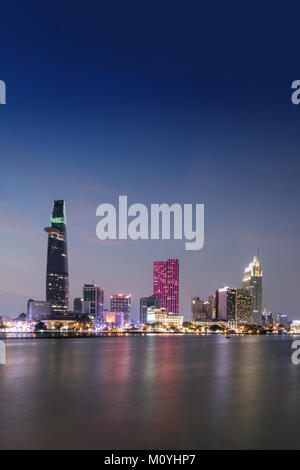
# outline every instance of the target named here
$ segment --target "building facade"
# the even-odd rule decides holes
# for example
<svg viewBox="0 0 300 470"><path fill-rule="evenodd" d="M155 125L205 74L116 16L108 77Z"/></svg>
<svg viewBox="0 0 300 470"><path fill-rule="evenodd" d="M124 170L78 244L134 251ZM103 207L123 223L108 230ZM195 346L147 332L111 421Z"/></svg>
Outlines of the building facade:
<svg viewBox="0 0 300 470"><path fill-rule="evenodd" d="M49 302L45 301L36 300L30 299L27 304L27 320L30 322L38 321L42 321L48 319L50 315L51 311L51 306Z"/></svg>
<svg viewBox="0 0 300 470"><path fill-rule="evenodd" d="M204 311L204 301L203 301L198 297L192 297L191 306L191 318L192 322L202 321L206 321L206 315Z"/></svg>
<svg viewBox="0 0 300 470"><path fill-rule="evenodd" d="M82 314L83 310L83 298L75 298L74 301L74 313L77 315Z"/></svg>
<svg viewBox="0 0 300 470"><path fill-rule="evenodd" d="M161 324L162 327L166 328L170 328L181 329L183 325L184 320L182 315L168 314L165 309L161 308L162 309L158 309L151 307L147 309L147 323L152 324Z"/></svg>
<svg viewBox="0 0 300 470"><path fill-rule="evenodd" d="M147 309L151 307L158 309L162 308L161 307L161 299L156 297L152 295L148 297L144 297L140 299L140 323L144 324L147 323Z"/></svg>
<svg viewBox="0 0 300 470"><path fill-rule="evenodd" d="M169 313L178 314L179 310L179 259L169 259L166 261L160 261L154 262L153 273L153 295L161 300L161 307L165 309Z"/></svg>
<svg viewBox="0 0 300 470"><path fill-rule="evenodd" d="M69 296L69 285L68 266L67 243L66 224L65 211L65 202L62 200L56 200L53 204L52 214L50 227L44 228L48 235L47 269L46 276L46 300L50 303L52 316L68 314Z"/></svg>
<svg viewBox="0 0 300 470"><path fill-rule="evenodd" d="M104 312L104 291L94 284L84 284L83 289L83 313L87 315L91 315L98 318L102 321Z"/></svg>
<svg viewBox="0 0 300 470"><path fill-rule="evenodd" d="M110 300L110 311L113 312L122 312L124 315L124 322L128 324L131 320L131 294L123 295L125 294L118 294L116 295L111 295Z"/></svg>
<svg viewBox="0 0 300 470"><path fill-rule="evenodd" d="M259 256L257 251L257 255L254 258L252 262L246 267L244 271L242 284L244 289L250 294L252 303L252 309L253 323L260 325L262 324L262 269L259 260Z"/></svg>
<svg viewBox="0 0 300 470"><path fill-rule="evenodd" d="M216 316L215 320L220 321L234 322L251 324L255 323L256 324L253 318L252 306L252 302L250 294L244 289L231 288L226 286L219 288L216 292L215 297L216 301L215 304L216 312Z"/></svg>
<svg viewBox="0 0 300 470"><path fill-rule="evenodd" d="M236 321L239 323L246 323L251 324L255 323L253 318L252 311L252 301L251 297L248 292L244 289L236 289Z"/></svg>
<svg viewBox="0 0 300 470"><path fill-rule="evenodd" d="M104 316L104 322L110 326L116 326L122 328L124 325L124 313L122 312L109 312L106 310L105 309Z"/></svg>

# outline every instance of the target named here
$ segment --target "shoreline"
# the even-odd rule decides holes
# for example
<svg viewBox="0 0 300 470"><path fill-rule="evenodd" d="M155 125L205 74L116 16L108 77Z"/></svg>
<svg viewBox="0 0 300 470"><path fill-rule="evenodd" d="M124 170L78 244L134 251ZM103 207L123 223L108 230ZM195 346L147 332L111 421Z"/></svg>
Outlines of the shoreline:
<svg viewBox="0 0 300 470"><path fill-rule="evenodd" d="M141 336L212 336L221 336L225 337L228 335L221 333L193 333L171 332L143 332L130 331L126 332L112 332L90 333L61 333L57 332L33 333L16 332L12 333L0 333L0 340L7 341L5 340L32 339L96 339L118 337ZM296 333L288 334L268 334L246 333L242 333L240 334L231 334L229 339L234 337L247 336L263 336L261 337L280 336L284 337L293 336L300 336Z"/></svg>

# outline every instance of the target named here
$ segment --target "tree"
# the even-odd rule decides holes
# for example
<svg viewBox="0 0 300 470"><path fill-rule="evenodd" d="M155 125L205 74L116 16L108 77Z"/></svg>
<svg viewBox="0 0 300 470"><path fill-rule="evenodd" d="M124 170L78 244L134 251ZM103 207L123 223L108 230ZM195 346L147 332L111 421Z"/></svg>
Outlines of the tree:
<svg viewBox="0 0 300 470"><path fill-rule="evenodd" d="M87 329L91 327L92 326L92 322L89 316L87 315L78 315L76 318L76 322L78 323L80 328L83 329Z"/></svg>
<svg viewBox="0 0 300 470"><path fill-rule="evenodd" d="M27 319L27 315L25 313L21 313L18 317L18 321L26 321Z"/></svg>
<svg viewBox="0 0 300 470"><path fill-rule="evenodd" d="M35 332L36 331L46 330L47 328L45 324L46 323L40 322L37 325L36 323L34 330L35 328Z"/></svg>
<svg viewBox="0 0 300 470"><path fill-rule="evenodd" d="M212 331L214 331L214 332L219 330L224 331L225 329L226 328L222 325L214 324L212 325L208 328Z"/></svg>
<svg viewBox="0 0 300 470"><path fill-rule="evenodd" d="M183 327L186 328L193 329L194 327L193 323L188 321L184 321L183 323Z"/></svg>

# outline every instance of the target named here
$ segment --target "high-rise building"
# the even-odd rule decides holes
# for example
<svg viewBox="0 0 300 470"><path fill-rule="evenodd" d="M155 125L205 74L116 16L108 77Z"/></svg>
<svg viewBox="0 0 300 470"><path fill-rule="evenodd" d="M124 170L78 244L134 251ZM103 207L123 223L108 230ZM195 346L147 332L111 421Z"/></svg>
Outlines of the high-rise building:
<svg viewBox="0 0 300 470"><path fill-rule="evenodd" d="M259 255L257 250L257 254L251 263L245 268L243 276L243 289L247 290L251 297L252 303L252 309L253 323L258 325L262 325L262 269L259 260Z"/></svg>
<svg viewBox="0 0 300 470"><path fill-rule="evenodd" d="M83 313L87 315L91 315L98 318L102 321L104 312L104 291L94 284L84 284L83 289Z"/></svg>
<svg viewBox="0 0 300 470"><path fill-rule="evenodd" d="M198 297L194 297L192 298L191 309L191 316L192 322L205 322L210 321L212 320L213 296L210 296L207 301L203 301Z"/></svg>
<svg viewBox="0 0 300 470"><path fill-rule="evenodd" d="M169 313L178 314L179 308L179 259L170 259L166 261L160 261L154 262L153 277L153 295L161 299L161 307L165 309Z"/></svg>
<svg viewBox="0 0 300 470"><path fill-rule="evenodd" d="M81 298L75 298L74 301L74 313L77 314L82 314L83 310L83 299Z"/></svg>
<svg viewBox="0 0 300 470"><path fill-rule="evenodd" d="M191 316L192 322L202 321L206 321L206 315L204 309L204 301L203 301L198 297L192 297L191 306Z"/></svg>
<svg viewBox="0 0 300 470"><path fill-rule="evenodd" d="M126 323L130 322L131 318L131 295L118 294L116 295L111 295L110 300L110 311L113 312L122 312L124 315L124 322Z"/></svg>
<svg viewBox="0 0 300 470"><path fill-rule="evenodd" d="M50 227L44 228L48 235L47 271L46 278L46 300L51 304L51 315L55 317L57 315L59 316L68 314L69 289L68 268L67 243L66 231L65 202L62 200L56 200L53 205L51 221Z"/></svg>
<svg viewBox="0 0 300 470"><path fill-rule="evenodd" d="M160 309L161 307L161 299L156 297L152 295L153 296L145 297L140 299L140 323L144 324L147 323L147 309L151 307L155 308L156 309Z"/></svg>
<svg viewBox="0 0 300 470"><path fill-rule="evenodd" d="M236 289L236 321L239 323L253 324L254 323L253 319L252 310L252 300L247 290L243 289Z"/></svg>
<svg viewBox="0 0 300 470"><path fill-rule="evenodd" d="M232 301L229 302L229 299L232 297L228 295L228 291L232 291L231 290L230 288L226 286L222 286L216 291L215 298L215 307L216 311L215 316L215 320L220 321L226 321L228 320L228 316L230 317L230 321L234 321L232 319ZM229 313L229 308L231 309Z"/></svg>
<svg viewBox="0 0 300 470"><path fill-rule="evenodd" d="M204 302L204 310L206 314L206 321L210 321L212 320L213 312L213 304L214 296L210 295L212 296L209 296L207 301Z"/></svg>

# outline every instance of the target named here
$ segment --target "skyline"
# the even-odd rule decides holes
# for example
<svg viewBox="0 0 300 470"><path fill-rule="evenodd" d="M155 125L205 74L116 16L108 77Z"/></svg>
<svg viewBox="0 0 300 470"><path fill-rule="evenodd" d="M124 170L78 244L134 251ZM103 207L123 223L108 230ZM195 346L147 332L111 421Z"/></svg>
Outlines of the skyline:
<svg viewBox="0 0 300 470"><path fill-rule="evenodd" d="M117 292L132 292L134 318L138 318L139 299L152 293L152 264L154 260L179 258L181 269L180 312L189 313L190 297L208 298L220 285L240 286L244 268L248 265L259 244L264 272L264 296L262 302L270 310L289 314L290 318L300 318L298 303L300 221L298 217L300 196L299 184L300 108L291 103L291 83L297 78L297 18L274 7L272 11L274 22L270 23L270 11L260 4L258 16L254 5L240 23L233 20L238 6L221 5L216 19L215 7L191 5L188 12L173 3L171 10L165 5L146 7L138 3L131 9L120 4L117 16L113 5L100 6L92 2L88 11L81 11L79 4L66 2L56 12L55 1L52 9L44 10L40 5L2 5L2 11L6 26L1 32L1 77L7 85L7 103L0 106L0 149L1 161L0 184L1 235L0 310L24 311L28 298L44 298L46 243L39 233L48 223L47 213L54 199L66 199L67 209L70 288L70 300L80 295L84 283L95 281L107 294ZM182 241L101 241L96 238L96 209L102 202L117 204L118 194L128 194L128 203L205 203L205 243L201 252L185 253ZM278 24L287 26L284 37L278 36ZM14 293L12 304L7 293ZM264 36L268 23L268 39Z"/></svg>
<svg viewBox="0 0 300 470"><path fill-rule="evenodd" d="M77 294L69 303L68 255L67 252L67 233L66 206L64 200L53 200L50 222L50 227L47 227L43 230L48 234L48 238L46 278L46 300L49 302L51 315L60 314L64 315L67 313L66 306L69 305L69 311L73 311L72 307L75 299L80 299ZM176 314L182 314L186 320L192 318L192 309L189 311L178 311L179 305L180 284L179 279L179 259L169 259L165 261L153 261L153 296L161 299L161 304L166 310ZM254 298L254 311L259 319L263 311L261 303L262 297L261 285L262 279L262 268L259 259L259 247L257 247L257 252L252 261L244 268L242 280L242 288L248 290ZM112 308L113 298L118 301L130 299L128 312L132 321L137 321L140 316L140 309L138 316L131 306L131 300L132 294L119 294L109 294L110 304L109 311L118 311L119 308ZM83 290L87 287L93 287L93 291L102 292L102 301L101 299L102 311L106 308L108 302L102 302L105 299L104 290L93 281L92 285L84 283ZM53 276L58 276L58 280L56 281L53 290ZM237 289L237 286L232 286L225 289ZM139 306L144 297L140 297L138 301ZM225 286L220 286L217 291L223 290ZM85 313L86 307L84 302L83 312ZM43 301L44 298L40 298L35 301ZM259 282L260 287L253 287ZM62 292L63 296L59 302L60 297ZM191 301L196 296L191 296ZM273 314L282 312L274 311ZM83 298L85 301L85 292ZM4 311L1 315L5 315Z"/></svg>

